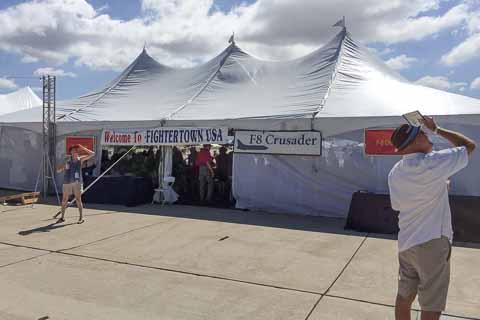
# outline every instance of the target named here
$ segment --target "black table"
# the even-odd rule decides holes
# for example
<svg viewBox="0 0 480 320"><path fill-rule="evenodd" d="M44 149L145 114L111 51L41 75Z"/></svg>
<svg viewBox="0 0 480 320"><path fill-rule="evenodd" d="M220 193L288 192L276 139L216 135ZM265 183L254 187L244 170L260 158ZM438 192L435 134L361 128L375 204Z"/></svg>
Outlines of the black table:
<svg viewBox="0 0 480 320"><path fill-rule="evenodd" d="M130 176L110 176L106 175L94 184L82 197L85 203L118 204L128 206L134 206L151 202L152 200L154 190L152 182L150 178ZM96 177L88 176L84 178L84 188L94 181Z"/></svg>
<svg viewBox="0 0 480 320"><path fill-rule="evenodd" d="M394 234L398 233L398 213L391 208L390 199L389 195L363 192L355 192L352 197L350 208L345 228L363 232L390 234ZM480 243L480 213L480 197L450 195L449 198L452 216L452 225L454 233L452 240L462 242L473 242Z"/></svg>

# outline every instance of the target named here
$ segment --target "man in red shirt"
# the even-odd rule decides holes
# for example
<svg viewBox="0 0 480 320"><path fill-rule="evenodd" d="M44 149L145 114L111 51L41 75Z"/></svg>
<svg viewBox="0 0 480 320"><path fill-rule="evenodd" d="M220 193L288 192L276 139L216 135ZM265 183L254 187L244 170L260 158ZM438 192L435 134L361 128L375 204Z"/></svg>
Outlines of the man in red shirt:
<svg viewBox="0 0 480 320"><path fill-rule="evenodd" d="M198 152L196 156L195 163L199 170L199 185L200 201L203 202L205 201L210 202L212 198L213 192L213 181L214 173L213 169L211 165L213 158L210 152L211 145L205 144L202 149Z"/></svg>

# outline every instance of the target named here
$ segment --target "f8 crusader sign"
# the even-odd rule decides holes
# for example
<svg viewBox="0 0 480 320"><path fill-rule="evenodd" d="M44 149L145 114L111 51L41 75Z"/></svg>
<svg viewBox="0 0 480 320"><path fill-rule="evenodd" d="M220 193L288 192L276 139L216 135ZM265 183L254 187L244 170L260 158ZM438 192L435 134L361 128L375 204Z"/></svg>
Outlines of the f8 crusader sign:
<svg viewBox="0 0 480 320"><path fill-rule="evenodd" d="M310 155L321 155L322 136L320 132L316 131L297 131L299 132L285 131L281 132L275 131L268 132L258 131L238 131L235 133L234 152L241 153L274 154Z"/></svg>

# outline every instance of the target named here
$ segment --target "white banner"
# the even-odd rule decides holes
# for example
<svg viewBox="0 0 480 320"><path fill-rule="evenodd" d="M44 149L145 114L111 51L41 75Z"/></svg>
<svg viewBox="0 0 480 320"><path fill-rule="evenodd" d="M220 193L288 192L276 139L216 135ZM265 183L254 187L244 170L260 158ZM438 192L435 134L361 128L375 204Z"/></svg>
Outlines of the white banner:
<svg viewBox="0 0 480 320"><path fill-rule="evenodd" d="M275 154L311 155L321 155L321 146L322 140L321 133L317 131L303 131L295 132L289 131L283 132L243 131L237 131L235 135L234 152L241 153Z"/></svg>
<svg viewBox="0 0 480 320"><path fill-rule="evenodd" d="M142 129L103 129L101 141L102 145L144 145L148 146L153 145L169 145L173 146L178 145L220 144L226 144L228 137L228 129L221 127L184 127L180 128L176 127L160 127L162 128Z"/></svg>

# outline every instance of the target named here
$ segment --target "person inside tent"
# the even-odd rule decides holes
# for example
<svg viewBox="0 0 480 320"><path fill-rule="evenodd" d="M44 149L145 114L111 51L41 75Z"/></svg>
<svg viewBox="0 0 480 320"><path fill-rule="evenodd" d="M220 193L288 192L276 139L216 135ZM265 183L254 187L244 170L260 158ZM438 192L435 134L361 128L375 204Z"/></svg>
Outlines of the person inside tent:
<svg viewBox="0 0 480 320"><path fill-rule="evenodd" d="M403 124L392 133L391 142L403 157L392 169L388 176L391 204L393 209L399 211L399 232L398 237L399 275L395 314L397 320L409 320L411 305L417 294L422 313L421 320L438 320L445 309L449 284L451 245L453 235L448 194L448 178L467 166L470 155L475 148L475 142L459 133L440 128L432 117L423 117L423 125L431 131L449 141L455 147L433 152L433 144L421 128Z"/></svg>
<svg viewBox="0 0 480 320"><path fill-rule="evenodd" d="M196 158L198 153L195 147L193 146L189 148L189 153L186 159L186 173L187 195L183 198L189 201L194 201L197 197L199 193L198 190L198 168L196 165Z"/></svg>
<svg viewBox="0 0 480 320"><path fill-rule="evenodd" d="M76 145L69 148L69 154L65 163L57 167L57 172L64 172L63 193L61 212L61 216L58 222L63 222L65 221L64 217L70 195L74 195L79 212L79 218L78 223L84 223L82 211L83 207L81 198L82 186L82 164L86 161L94 157L95 153L92 151L81 145ZM87 154L80 157L79 150L82 150Z"/></svg>
<svg viewBox="0 0 480 320"><path fill-rule="evenodd" d="M186 196L187 190L186 165L182 151L178 147L174 146L172 149L172 176L175 177L175 182L172 188L182 197Z"/></svg>
<svg viewBox="0 0 480 320"><path fill-rule="evenodd" d="M213 181L214 173L212 165L213 160L214 160L210 152L211 145L206 143L196 156L195 164L198 168L199 172L198 174L199 178L199 198L200 202L211 202L213 194L213 187L214 189Z"/></svg>
<svg viewBox="0 0 480 320"><path fill-rule="evenodd" d="M216 177L219 182L219 193L223 200L228 200L229 196L231 181L230 181L232 173L232 154L227 154L227 149L225 146L221 146L219 150L219 154L215 158L216 167L215 169Z"/></svg>

